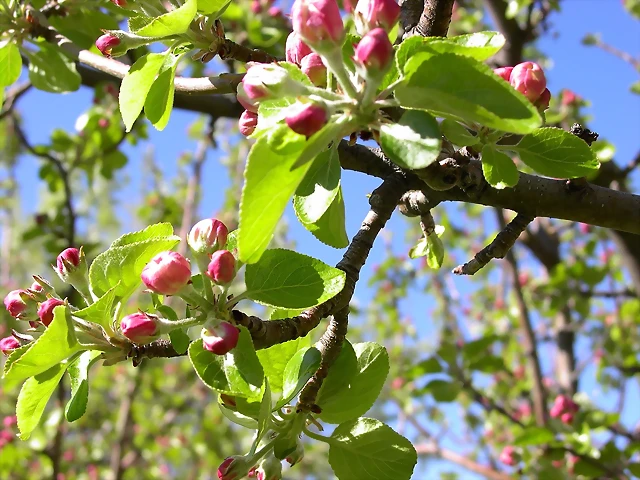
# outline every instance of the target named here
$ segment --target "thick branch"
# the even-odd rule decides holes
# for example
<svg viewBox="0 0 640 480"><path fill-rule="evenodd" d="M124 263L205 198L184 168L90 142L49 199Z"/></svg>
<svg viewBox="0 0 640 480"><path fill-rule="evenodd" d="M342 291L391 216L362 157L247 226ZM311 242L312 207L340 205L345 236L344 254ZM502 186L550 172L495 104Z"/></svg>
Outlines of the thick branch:
<svg viewBox="0 0 640 480"><path fill-rule="evenodd" d="M419 18L416 24L416 17L423 2L410 1L403 2L403 12L401 17L401 21L404 31L403 39L414 35L425 36L446 36L450 25L453 8L454 0L425 0Z"/></svg>
<svg viewBox="0 0 640 480"><path fill-rule="evenodd" d="M496 54L495 58L499 65L506 66L514 66L522 61L522 53L526 39L523 31L514 18L507 18L506 14L507 4L506 0L485 0L484 2L490 15L498 30L505 36L506 42L505 46Z"/></svg>

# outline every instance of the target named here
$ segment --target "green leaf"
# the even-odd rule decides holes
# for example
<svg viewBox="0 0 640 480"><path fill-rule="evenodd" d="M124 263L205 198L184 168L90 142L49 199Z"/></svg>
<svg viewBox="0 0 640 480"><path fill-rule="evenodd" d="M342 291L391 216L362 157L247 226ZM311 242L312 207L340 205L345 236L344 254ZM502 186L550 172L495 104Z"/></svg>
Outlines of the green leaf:
<svg viewBox="0 0 640 480"><path fill-rule="evenodd" d="M187 0L183 5L178 8L153 19L153 20L143 27L134 32L136 35L148 37L164 37L183 34L188 30L190 25L196 14L198 5L198 0Z"/></svg>
<svg viewBox="0 0 640 480"><path fill-rule="evenodd" d="M518 184L519 177L519 173L515 164L511 158L505 154L497 150L491 145L485 145L482 150L482 165L483 175L489 184L498 189L503 189L507 187L513 187Z"/></svg>
<svg viewBox="0 0 640 480"><path fill-rule="evenodd" d="M459 146L469 146L477 144L479 141L478 137L477 137L470 132L462 125L456 121L448 119L444 119L440 125L440 129L443 135L452 143Z"/></svg>
<svg viewBox="0 0 640 480"><path fill-rule="evenodd" d="M460 55L473 58L480 61L483 61L491 57L501 49L505 42L504 36L498 32L488 31L469 34L446 38L440 37L429 37L413 36L403 41L396 52L396 66L400 71L404 71L404 66L410 58L421 52L427 52L433 54L447 53Z"/></svg>
<svg viewBox="0 0 640 480"><path fill-rule="evenodd" d="M28 379L21 388L18 398L16 408L17 423L20 431L20 439L27 440L40 421L49 399L58 385L67 367L66 363L57 363L46 370Z"/></svg>
<svg viewBox="0 0 640 480"><path fill-rule="evenodd" d="M230 4L232 0L198 0L197 5L197 10L202 13L206 15L210 15L214 18L219 18L226 9Z"/></svg>
<svg viewBox="0 0 640 480"><path fill-rule="evenodd" d="M86 308L73 312L73 316L78 317L87 321L95 323L103 327L107 333L113 333L112 325L115 294L115 287L113 287L92 304Z"/></svg>
<svg viewBox="0 0 640 480"><path fill-rule="evenodd" d="M264 377L262 368L253 348L250 336L244 327L239 327L241 331L238 346L225 356L216 355L203 348L202 338L190 343L188 351L189 358L199 378L208 386L217 392L244 398L260 398L262 381Z"/></svg>
<svg viewBox="0 0 640 480"><path fill-rule="evenodd" d="M308 346L308 340L305 336L294 340L275 345L271 347L257 351L257 354L273 392L281 392L283 387L283 374L288 362L298 350Z"/></svg>
<svg viewBox="0 0 640 480"><path fill-rule="evenodd" d="M640 95L640 80L635 82L634 82L630 88L630 90L632 93Z"/></svg>
<svg viewBox="0 0 640 480"><path fill-rule="evenodd" d="M321 360L321 353L314 347L308 347L300 350L289 360L283 373L283 395L276 405L276 410L287 404L301 391L304 386L319 368Z"/></svg>
<svg viewBox="0 0 640 480"><path fill-rule="evenodd" d="M142 230L124 234L111 243L110 247L114 247L127 245L146 240L154 239L155 238L172 236L174 232L172 224L167 222L163 222L148 226Z"/></svg>
<svg viewBox="0 0 640 480"><path fill-rule="evenodd" d="M12 85L20 76L22 65L22 60L18 46L15 43L9 42L0 48L0 87L6 87Z"/></svg>
<svg viewBox="0 0 640 480"><path fill-rule="evenodd" d="M431 381L425 386L423 390L431 394L437 402L453 402L458 395L461 389L460 385L456 382L452 382L440 379L436 379Z"/></svg>
<svg viewBox="0 0 640 480"><path fill-rule="evenodd" d="M346 116L329 122L320 130L307 139L295 162L291 168L296 169L310 162L320 154L326 150L330 144L340 140L348 128L344 126L347 121Z"/></svg>
<svg viewBox="0 0 640 480"><path fill-rule="evenodd" d="M169 332L170 341L175 351L180 354L186 353L191 342L190 338L186 332L187 329L183 328L181 329L174 329ZM167 319L174 321L178 320L178 316L173 309L166 305L161 305L156 307L157 311Z"/></svg>
<svg viewBox="0 0 640 480"><path fill-rule="evenodd" d="M260 137L252 147L248 157L244 174L245 182L243 187L240 205L240 217L238 233L238 247L240 260L245 263L253 263L257 262L269 243L279 220L283 213L289 200L312 164L308 164L295 170L290 170L298 157L299 149L302 145L285 153L272 150L265 137Z"/></svg>
<svg viewBox="0 0 640 480"><path fill-rule="evenodd" d="M468 57L448 53L438 54L420 52L409 59L404 68L405 79L396 89L396 98L403 107L411 109L429 110L435 115L464 122L473 122L507 132L523 134L531 132L541 125L542 120L538 112L525 96L515 90L505 81L494 73L487 65Z"/></svg>
<svg viewBox="0 0 640 480"><path fill-rule="evenodd" d="M268 380L265 378L265 386L260 405L258 420L258 427L255 441L259 442L260 440L268 430L271 423L272 401L272 395Z"/></svg>
<svg viewBox="0 0 640 480"><path fill-rule="evenodd" d="M344 385L341 390L318 404L323 409L319 418L328 423L338 424L360 416L369 410L379 395L389 371L389 359L386 349L381 345L370 342L353 344L357 359L357 373L351 379L348 385Z"/></svg>
<svg viewBox="0 0 640 480"><path fill-rule="evenodd" d="M444 227L438 225L435 232L427 237L427 263L430 268L434 269L438 269L442 266L444 258L444 245L440 237L444 231Z"/></svg>
<svg viewBox="0 0 640 480"><path fill-rule="evenodd" d="M252 430L258 430L258 422L253 418L247 416L237 411L231 409L227 407L222 403L218 403L220 409L224 416L231 421L239 425Z"/></svg>
<svg viewBox="0 0 640 480"><path fill-rule="evenodd" d="M336 248L343 248L348 246L349 240L346 230L345 221L345 208L341 185L339 186L337 192L329 207L319 220L313 223L306 223L301 221L302 225L319 240L327 245Z"/></svg>
<svg viewBox="0 0 640 480"><path fill-rule="evenodd" d="M66 370L70 378L71 393L71 397L65 408L65 416L68 422L72 422L77 420L83 416L87 408L89 390L88 375L90 367L100 358L102 352L93 350L84 352L71 362Z"/></svg>
<svg viewBox="0 0 640 480"><path fill-rule="evenodd" d="M295 192L293 203L296 214L303 224L317 222L325 213L338 193L340 185L341 168L336 149L332 148L318 155Z"/></svg>
<svg viewBox="0 0 640 480"><path fill-rule="evenodd" d="M13 362L4 375L4 386L8 389L13 387L20 381L39 374L47 370L76 353L84 349L77 341L70 315L68 313L68 307L58 306L54 308L54 319L40 337L31 345L29 349Z"/></svg>
<svg viewBox="0 0 640 480"><path fill-rule="evenodd" d="M436 161L441 149L441 136L438 124L433 116L425 112L414 110L405 112L398 123L385 123L380 126L380 138L382 150L392 161L403 168L414 169L424 168Z"/></svg>
<svg viewBox="0 0 640 480"><path fill-rule="evenodd" d="M149 92L168 54L166 53L149 53L139 58L131 67L122 81L119 96L119 106L123 121L127 132L130 132L132 127L142 110Z"/></svg>
<svg viewBox="0 0 640 480"><path fill-rule="evenodd" d="M96 257L90 266L89 273L91 287L96 295L102 295L115 286L115 295L119 297L125 297L131 294L141 283L140 274L148 262L156 255L161 252L171 250L180 242L180 237L173 235L155 237L144 240L111 247Z"/></svg>
<svg viewBox="0 0 640 480"><path fill-rule="evenodd" d="M147 118L154 126L157 130L162 131L168 123L173 107L175 86L174 81L179 58L177 55L169 55L165 63L161 72L153 83L146 97L144 108L145 114Z"/></svg>
<svg viewBox="0 0 640 480"><path fill-rule="evenodd" d="M317 396L316 402L319 405L326 403L329 398L340 393L344 386L349 384L351 380L359 371L358 366L358 362L354 348L348 340L344 340L339 356L331 367L327 376L324 380Z"/></svg>
<svg viewBox="0 0 640 480"><path fill-rule="evenodd" d="M335 296L343 289L346 275L343 271L329 266L316 259L290 250L278 249L272 249L265 252L257 263L246 265L245 279L247 290L245 294L248 298L263 304L281 308L298 309L308 308L319 304Z"/></svg>
<svg viewBox="0 0 640 480"><path fill-rule="evenodd" d="M76 69L75 63L71 60L61 51L59 47L45 43L40 43L38 52L23 51L29 60L29 79L34 87L40 90L55 93L59 93L75 91L79 89L81 82L81 78Z"/></svg>
<svg viewBox="0 0 640 480"><path fill-rule="evenodd" d="M351 480L369 478L374 478L378 480L397 480L410 479L417 461L417 454L411 442L380 421L369 418L361 418L339 425L330 437L329 462L339 480Z"/></svg>
<svg viewBox="0 0 640 480"><path fill-rule="evenodd" d="M584 176L599 168L599 163L590 147L582 140L574 135L561 129L548 127L541 128L530 134L523 137L517 145L509 148L516 151L523 162L538 173L546 176L558 178L572 178Z"/></svg>
<svg viewBox="0 0 640 480"><path fill-rule="evenodd" d="M417 378L423 375L428 374L439 373L443 371L442 366L436 357L432 356L420 362L413 367L409 371L409 376L412 378Z"/></svg>
<svg viewBox="0 0 640 480"><path fill-rule="evenodd" d="M598 478L606 473L604 469L600 467L589 462L582 460L578 460L573 466L573 473L576 477L582 475L588 478Z"/></svg>
<svg viewBox="0 0 640 480"><path fill-rule="evenodd" d="M553 441L555 437L553 432L546 428L533 426L527 428L521 433L514 438L513 445L516 446L524 446L539 445L549 443Z"/></svg>
<svg viewBox="0 0 640 480"><path fill-rule="evenodd" d="M640 463L636 462L632 462L634 463L629 463L628 466L629 469L632 474L637 477L640 477Z"/></svg>

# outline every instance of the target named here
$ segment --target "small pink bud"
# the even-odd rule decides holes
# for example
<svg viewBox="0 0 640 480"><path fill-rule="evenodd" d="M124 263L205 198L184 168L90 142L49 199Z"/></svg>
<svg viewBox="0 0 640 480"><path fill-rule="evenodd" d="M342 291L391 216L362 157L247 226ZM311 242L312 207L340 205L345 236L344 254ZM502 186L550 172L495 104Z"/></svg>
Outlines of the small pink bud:
<svg viewBox="0 0 640 480"><path fill-rule="evenodd" d="M0 350L3 354L8 356L11 352L21 346L20 342L12 336L11 336L0 339Z"/></svg>
<svg viewBox="0 0 640 480"><path fill-rule="evenodd" d="M237 455L226 458L220 465L217 470L217 475L219 480L238 480L246 476L251 468L246 457Z"/></svg>
<svg viewBox="0 0 640 480"><path fill-rule="evenodd" d="M44 290L42 286L36 281L35 280L29 288L29 290L33 291L34 292L41 292Z"/></svg>
<svg viewBox="0 0 640 480"><path fill-rule="evenodd" d="M525 374L525 367L522 365L518 365L514 370L514 377L519 380L524 378Z"/></svg>
<svg viewBox="0 0 640 480"><path fill-rule="evenodd" d="M224 355L236 347L239 339L239 329L227 322L222 322L217 326L202 330L201 336L203 340L203 345L205 349L217 355Z"/></svg>
<svg viewBox="0 0 640 480"><path fill-rule="evenodd" d="M591 232L591 226L588 224L583 223L579 223L579 227L580 233L581 233L585 235Z"/></svg>
<svg viewBox="0 0 640 480"><path fill-rule="evenodd" d="M563 411L562 407L556 404L555 404L551 407L550 412L550 416L553 418L557 418L561 416L563 412Z"/></svg>
<svg viewBox="0 0 640 480"><path fill-rule="evenodd" d="M110 125L110 121L106 118L100 118L98 121L98 127L102 129L105 129L109 127Z"/></svg>
<svg viewBox="0 0 640 480"><path fill-rule="evenodd" d="M220 250L213 253L207 269L206 275L217 284L228 284L235 278L235 265L236 263L235 258L232 253L226 250Z"/></svg>
<svg viewBox="0 0 640 480"><path fill-rule="evenodd" d="M520 272L518 276L518 282L521 287L522 287L526 286L529 282L530 280L530 276L528 272Z"/></svg>
<svg viewBox="0 0 640 480"><path fill-rule="evenodd" d="M61 305L64 305L64 302L58 299L54 298L50 298L45 301L41 303L38 309L37 313L40 320L44 325L48 327L53 320L54 316L54 308Z"/></svg>
<svg viewBox="0 0 640 480"><path fill-rule="evenodd" d="M553 460L551 463L553 467L559 469L564 467L564 461L562 460Z"/></svg>
<svg viewBox="0 0 640 480"><path fill-rule="evenodd" d="M293 29L309 46L322 49L330 48L335 49L341 47L345 34L344 27L338 6L336 0L295 0L292 7L291 13Z"/></svg>
<svg viewBox="0 0 640 480"><path fill-rule="evenodd" d="M510 82L511 73L512 73L514 67L502 67L500 68L494 69L494 73L495 73L506 81Z"/></svg>
<svg viewBox="0 0 640 480"><path fill-rule="evenodd" d="M25 312L28 306L24 299L22 298L21 293L27 295L28 295L28 292L22 289L10 291L5 297L4 300L4 305L6 309L13 317L17 318L20 314Z"/></svg>
<svg viewBox="0 0 640 480"><path fill-rule="evenodd" d="M324 106L318 103L308 103L304 105L294 113L288 115L285 119L286 124L295 132L305 136L308 138L323 128L328 121L329 117L328 112Z"/></svg>
<svg viewBox="0 0 640 480"><path fill-rule="evenodd" d="M535 103L535 106L541 111L548 109L550 102L551 98L551 94L548 88L545 88L545 89Z"/></svg>
<svg viewBox="0 0 640 480"><path fill-rule="evenodd" d="M104 34L97 39L95 44L98 49L103 55L107 57L111 57L111 52L114 47L118 46L121 42L119 38L111 34Z"/></svg>
<svg viewBox="0 0 640 480"><path fill-rule="evenodd" d="M294 64L300 66L302 62L303 58L312 53L312 51L308 45L304 42L296 32L291 32L287 38L286 43L285 51L287 61Z"/></svg>
<svg viewBox="0 0 640 480"><path fill-rule="evenodd" d="M142 312L138 312L125 316L121 321L120 327L123 335L135 343L146 343L156 334L157 326L153 316Z"/></svg>
<svg viewBox="0 0 640 480"><path fill-rule="evenodd" d="M278 64L264 64L254 63L249 68L242 81L244 91L249 99L255 103L258 101L279 98L283 96L296 96L306 92L306 87L291 78L288 71Z"/></svg>
<svg viewBox="0 0 640 480"><path fill-rule="evenodd" d="M17 417L14 415L8 415L10 416L5 416L3 420L3 426L6 428L10 428L17 424Z"/></svg>
<svg viewBox="0 0 640 480"><path fill-rule="evenodd" d="M258 114L247 110L245 110L241 115L238 124L239 130L241 134L247 137L251 135L254 132L258 122Z"/></svg>
<svg viewBox="0 0 640 480"><path fill-rule="evenodd" d="M312 53L303 58L300 66L303 73L305 73L316 87L322 88L326 87L327 81L327 68L324 64L322 59L318 54Z"/></svg>
<svg viewBox="0 0 640 480"><path fill-rule="evenodd" d="M572 105L573 104L577 102L580 98L576 93L571 90L567 89L563 89L561 93L561 103L566 106Z"/></svg>
<svg viewBox="0 0 640 480"><path fill-rule="evenodd" d="M126 8L127 4L127 1L125 0L111 0L113 4L122 8Z"/></svg>
<svg viewBox="0 0 640 480"><path fill-rule="evenodd" d="M513 466L517 463L515 457L515 451L514 447L510 446L506 446L502 451L499 457L499 460L506 465Z"/></svg>
<svg viewBox="0 0 640 480"><path fill-rule="evenodd" d="M180 254L172 251L166 251L158 254L143 268L141 275L141 279L148 289L156 293L164 295L174 295L187 285L191 277L191 267L189 261Z"/></svg>
<svg viewBox="0 0 640 480"><path fill-rule="evenodd" d="M256 113L258 112L258 107L257 103L250 99L247 94L245 90L242 82L238 84L237 91L237 99L240 104L248 111Z"/></svg>
<svg viewBox="0 0 640 480"><path fill-rule="evenodd" d="M570 425L572 424L574 419L574 415L571 413L563 413L560 418L561 422L565 424Z"/></svg>
<svg viewBox="0 0 640 480"><path fill-rule="evenodd" d="M187 238L187 242L190 248L196 253L211 254L218 250L224 248L227 242L228 234L228 230L225 224L219 220L214 218L210 218L201 220L194 225L190 231Z"/></svg>
<svg viewBox="0 0 640 480"><path fill-rule="evenodd" d="M63 281L67 281L71 275L78 271L81 265L83 258L79 249L75 248L67 248L60 253L57 258L55 270L58 275Z"/></svg>
<svg viewBox="0 0 640 480"><path fill-rule="evenodd" d="M252 12L252 13L256 14L256 15L261 13L262 9L262 6L259 0L253 0L251 3L250 8Z"/></svg>
<svg viewBox="0 0 640 480"><path fill-rule="evenodd" d="M268 9L268 16L275 19L284 18L284 16L281 8L276 6L273 6Z"/></svg>
<svg viewBox="0 0 640 480"><path fill-rule="evenodd" d="M510 81L511 85L527 97L532 102L536 102L543 93L546 88L546 79L543 70L538 64L531 62L524 62L515 66L511 72Z"/></svg>
<svg viewBox="0 0 640 480"><path fill-rule="evenodd" d="M395 0L359 0L355 8L354 15L354 20L356 25L356 29L360 35L364 35L368 32L376 28L382 28L387 34L394 27L400 16L400 7Z"/></svg>
<svg viewBox="0 0 640 480"><path fill-rule="evenodd" d="M376 76L381 76L387 69L390 65L394 54L393 47L390 42L387 34L382 28L376 28L365 35L356 47L354 59L356 63L362 65L367 72Z"/></svg>

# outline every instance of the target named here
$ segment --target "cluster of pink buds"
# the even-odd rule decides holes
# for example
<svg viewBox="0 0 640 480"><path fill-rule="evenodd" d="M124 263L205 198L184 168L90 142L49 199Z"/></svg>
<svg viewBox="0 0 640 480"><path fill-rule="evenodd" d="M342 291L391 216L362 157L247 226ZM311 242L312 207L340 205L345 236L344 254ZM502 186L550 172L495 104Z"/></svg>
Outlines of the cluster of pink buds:
<svg viewBox="0 0 640 480"><path fill-rule="evenodd" d="M6 445L10 443L15 439L15 435L12 431L13 427L17 424L17 417L14 415L4 417L2 424L4 428L0 429L0 451Z"/></svg>
<svg viewBox="0 0 640 480"><path fill-rule="evenodd" d="M546 86L547 84L544 72L540 66L533 62L524 62L512 67L504 67L496 69L495 73L507 81L517 90L527 97L539 110L543 111L548 108L551 96L550 92Z"/></svg>
<svg viewBox="0 0 640 480"><path fill-rule="evenodd" d="M262 14L264 11L270 17L276 19L284 19L284 15L281 8L273 5L274 0L252 0L250 7L251 11L256 15Z"/></svg>
<svg viewBox="0 0 640 480"><path fill-rule="evenodd" d="M576 93L569 89L563 89L561 92L561 101L562 105L567 106L572 106L577 104L581 99Z"/></svg>
<svg viewBox="0 0 640 480"><path fill-rule="evenodd" d="M506 465L511 466L515 466L518 462L518 453L514 446L505 446L499 456L499 461Z"/></svg>
<svg viewBox="0 0 640 480"><path fill-rule="evenodd" d="M579 410L579 405L576 403L569 397L565 395L558 395L555 399L552 407L550 411L550 416L553 418L560 418L560 421L568 425L573 424L574 416Z"/></svg>
<svg viewBox="0 0 640 480"><path fill-rule="evenodd" d="M389 33L398 20L400 15L400 7L395 0L359 0L354 11L354 20L357 32L362 36L375 29L380 28Z"/></svg>

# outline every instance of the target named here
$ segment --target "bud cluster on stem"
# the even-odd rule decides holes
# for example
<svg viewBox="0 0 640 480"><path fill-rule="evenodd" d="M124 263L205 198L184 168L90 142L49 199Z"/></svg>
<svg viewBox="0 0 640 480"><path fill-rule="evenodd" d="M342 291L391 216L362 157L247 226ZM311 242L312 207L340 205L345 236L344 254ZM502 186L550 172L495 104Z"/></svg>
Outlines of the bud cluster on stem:
<svg viewBox="0 0 640 480"><path fill-rule="evenodd" d="M541 112L548 108L551 96L550 92L546 86L547 84L544 72L540 66L533 62L524 62L512 67L503 67L493 70L496 74L511 84L513 88L525 95Z"/></svg>

